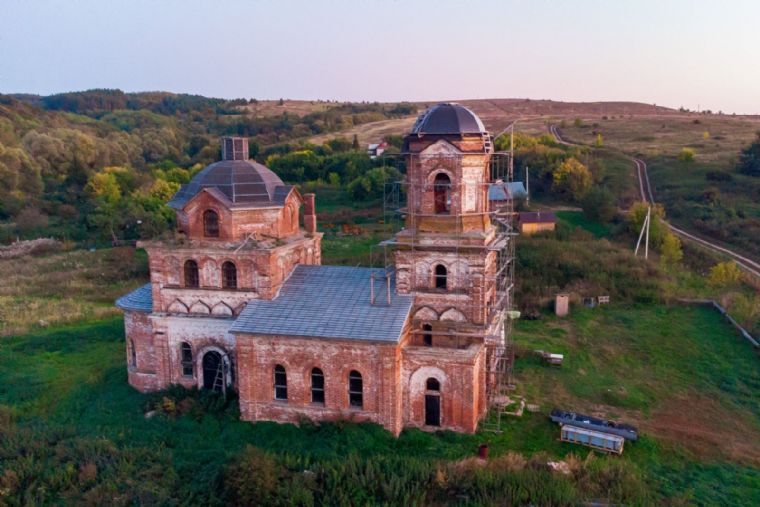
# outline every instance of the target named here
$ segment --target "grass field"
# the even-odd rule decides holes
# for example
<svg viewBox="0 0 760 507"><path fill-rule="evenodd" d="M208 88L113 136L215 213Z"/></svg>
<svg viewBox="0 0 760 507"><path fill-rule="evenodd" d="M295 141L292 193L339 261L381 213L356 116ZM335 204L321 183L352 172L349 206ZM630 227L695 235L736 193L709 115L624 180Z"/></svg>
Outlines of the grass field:
<svg viewBox="0 0 760 507"><path fill-rule="evenodd" d="M147 278L147 255L130 247L90 251L80 250L56 253L37 257L23 257L0 260L0 279L4 280L0 287L0 336L21 333L28 330L83 320L91 320L120 314L112 304L116 298L143 283Z"/></svg>
<svg viewBox="0 0 760 507"><path fill-rule="evenodd" d="M108 481L124 499L151 499L158 504L173 498L182 503L206 503L218 492L225 465L249 443L286 459L314 462L353 459L450 460L472 456L478 444L488 442L495 457L510 451L545 452L548 459L576 453L584 457L589 451L556 441L558 428L548 420L547 413L554 405L618 417L639 424L644 435L638 443L628 444L622 457L598 459L624 461L640 472L655 504L664 496L702 505L756 505L760 500L760 427L760 404L753 394L760 385L756 359L748 347L711 311L697 308L613 307L575 311L569 319L518 322L515 337L522 350L541 347L566 354L566 364L559 369L545 367L527 356L518 361L517 378L529 401L539 403L543 412L508 420L502 434L459 435L448 432L432 434L411 430L396 439L377 426L342 423L299 428L271 423L250 424L238 421L234 403L224 410L195 410L179 416L145 418L144 411L162 398L135 392L126 383L122 322L118 318L5 339L0 344L4 360L0 365L0 413L13 439L0 441L0 471L10 459L24 470L39 470L38 484L54 485L52 463L81 472L82 460L97 463L98 475L82 487L86 491L95 490L100 481ZM24 457L6 454L25 437L47 442L47 449ZM131 482L122 478L129 471Z"/></svg>

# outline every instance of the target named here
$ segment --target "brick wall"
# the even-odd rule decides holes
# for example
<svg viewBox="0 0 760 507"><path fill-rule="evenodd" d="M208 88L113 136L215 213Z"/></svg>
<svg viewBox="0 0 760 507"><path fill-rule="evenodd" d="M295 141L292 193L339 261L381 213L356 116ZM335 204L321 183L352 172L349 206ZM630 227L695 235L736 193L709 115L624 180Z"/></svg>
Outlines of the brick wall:
<svg viewBox="0 0 760 507"><path fill-rule="evenodd" d="M319 420L351 419L357 421L371 421L382 425L395 434L399 433L402 426L399 378L400 366L400 353L398 345L357 340L314 339L280 336L260 336L238 335L238 362L241 381L239 385L241 417L245 420L271 420L283 422L297 422L303 417ZM363 377L363 409L349 407L348 377L351 370L357 370ZM311 371L316 367L323 371L325 382L325 402L323 406L311 404ZM274 366L281 364L287 371L288 401L274 400Z"/></svg>
<svg viewBox="0 0 760 507"><path fill-rule="evenodd" d="M156 353L154 345L152 325L148 314L143 312L125 311L124 316L126 343L126 360L129 384L142 392L146 392L158 389L158 381L156 373Z"/></svg>

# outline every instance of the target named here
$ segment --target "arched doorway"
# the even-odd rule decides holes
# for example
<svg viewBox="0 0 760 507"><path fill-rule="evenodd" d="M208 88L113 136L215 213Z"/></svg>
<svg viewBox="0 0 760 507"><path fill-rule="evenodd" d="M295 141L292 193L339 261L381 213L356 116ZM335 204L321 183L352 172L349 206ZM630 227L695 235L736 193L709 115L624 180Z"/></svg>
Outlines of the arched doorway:
<svg viewBox="0 0 760 507"><path fill-rule="evenodd" d="M438 380L431 377L426 380L425 401L425 425L430 426L440 426L441 399L440 392L440 384Z"/></svg>
<svg viewBox="0 0 760 507"><path fill-rule="evenodd" d="M221 353L215 350L212 350L205 353L202 360L203 380L203 388L218 391L222 391L226 386L228 366L224 360Z"/></svg>

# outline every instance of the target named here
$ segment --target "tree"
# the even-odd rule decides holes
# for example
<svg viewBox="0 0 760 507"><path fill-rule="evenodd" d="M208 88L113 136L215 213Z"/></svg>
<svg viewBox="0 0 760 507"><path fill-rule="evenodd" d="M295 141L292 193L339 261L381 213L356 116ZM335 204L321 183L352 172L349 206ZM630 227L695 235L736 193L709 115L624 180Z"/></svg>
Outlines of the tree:
<svg viewBox="0 0 760 507"><path fill-rule="evenodd" d="M592 177L588 168L572 156L563 162L558 168L554 170L552 177L553 182L552 188L556 193L567 195L578 202L590 189L592 182Z"/></svg>
<svg viewBox="0 0 760 507"><path fill-rule="evenodd" d="M100 172L93 175L89 180L87 184L86 189L95 199L100 200L108 204L113 204L119 201L121 197L121 192L115 173Z"/></svg>
<svg viewBox="0 0 760 507"><path fill-rule="evenodd" d="M674 234L670 232L666 232L660 250L662 261L668 264L676 264L682 259L683 255L680 239Z"/></svg>
<svg viewBox="0 0 760 507"><path fill-rule="evenodd" d="M709 283L717 287L724 287L736 284L741 279L741 272L736 263L732 261L720 262L711 268L708 277Z"/></svg>
<svg viewBox="0 0 760 507"><path fill-rule="evenodd" d="M358 139L358 135L354 134L352 144L352 148L353 150L358 151L360 147Z"/></svg>
<svg viewBox="0 0 760 507"><path fill-rule="evenodd" d="M758 131L756 140L741 152L737 166L738 172L752 176L760 176L760 131Z"/></svg>
<svg viewBox="0 0 760 507"><path fill-rule="evenodd" d="M37 208L29 206L23 209L16 218L16 224L18 232L23 235L35 233L48 225L48 216Z"/></svg>
<svg viewBox="0 0 760 507"><path fill-rule="evenodd" d="M607 223L614 217L615 211L614 197L610 191L600 187L594 187L585 195L581 203L583 210L585 216L591 220L595 220L603 223Z"/></svg>

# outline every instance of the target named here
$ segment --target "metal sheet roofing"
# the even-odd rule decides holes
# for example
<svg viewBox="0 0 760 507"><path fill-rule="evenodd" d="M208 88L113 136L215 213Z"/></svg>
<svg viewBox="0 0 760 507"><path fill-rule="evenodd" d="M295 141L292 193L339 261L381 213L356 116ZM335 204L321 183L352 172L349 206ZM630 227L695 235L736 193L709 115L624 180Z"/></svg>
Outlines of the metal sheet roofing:
<svg viewBox="0 0 760 507"><path fill-rule="evenodd" d="M169 202L169 206L175 209L181 209L196 195L204 188L217 188L236 207L283 205L286 198L293 186L284 184L276 174L265 166L250 160L222 160L206 167L200 172L187 184L182 186Z"/></svg>
<svg viewBox="0 0 760 507"><path fill-rule="evenodd" d="M251 300L232 326L229 332L236 334L283 335L392 342L398 342L412 306L413 296L395 294L395 283L391 282L391 304L387 305L384 282L375 281L375 289L379 305L370 304L370 277L372 273L382 275L384 271L379 269L332 266L316 266L298 265L282 287L278 296L272 300Z"/></svg>
<svg viewBox="0 0 760 507"><path fill-rule="evenodd" d="M519 223L552 223L556 222L556 217L554 212L550 211L541 211L537 212L519 212Z"/></svg>
<svg viewBox="0 0 760 507"><path fill-rule="evenodd" d="M460 134L481 134L487 132L481 120L476 114L466 107L455 103L442 103L428 108L423 114L419 116L412 128L411 134L431 134L435 135Z"/></svg>
<svg viewBox="0 0 760 507"><path fill-rule="evenodd" d="M489 200L498 201L506 200L510 198L520 198L528 196L526 190L522 182L502 182L500 183L494 183L489 186Z"/></svg>
<svg viewBox="0 0 760 507"><path fill-rule="evenodd" d="M149 283L127 294L116 300L116 306L124 310L147 312L151 312L153 307L152 300L152 295L151 284Z"/></svg>

